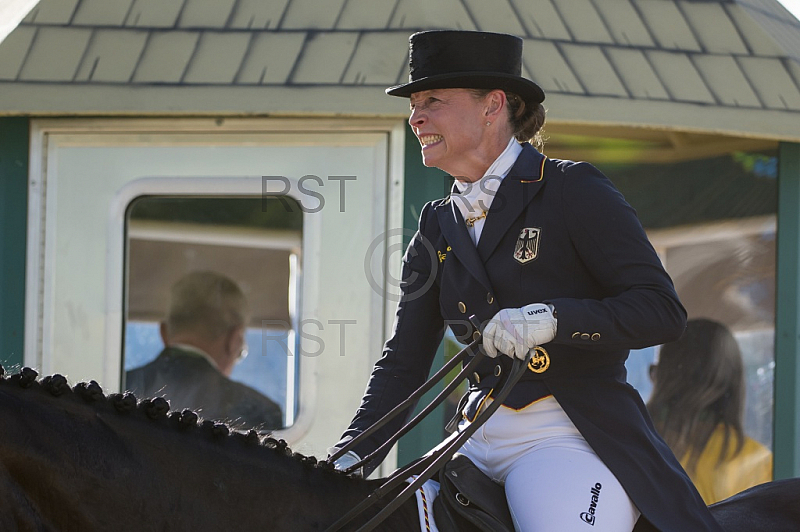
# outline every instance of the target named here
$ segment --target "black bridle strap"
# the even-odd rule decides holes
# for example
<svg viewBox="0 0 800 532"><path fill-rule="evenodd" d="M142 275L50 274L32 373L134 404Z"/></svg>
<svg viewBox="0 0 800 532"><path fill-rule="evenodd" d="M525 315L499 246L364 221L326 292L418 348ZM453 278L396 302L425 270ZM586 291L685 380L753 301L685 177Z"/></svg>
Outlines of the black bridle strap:
<svg viewBox="0 0 800 532"><path fill-rule="evenodd" d="M377 430L399 414L403 412L441 380L469 354L477 347L481 339L477 337L458 353L409 397L394 408L375 423L346 444L326 460L332 463L351 449L362 440L372 434ZM411 463L396 471L386 479L382 485L374 491L368 497L326 529L326 532L335 532L384 496L391 490L402 483L409 477L422 472L436 457L426 456L419 460ZM350 473L375 456L374 451L365 459L346 469L345 473ZM424 416L417 416L399 430L412 429ZM462 369L450 384L457 386L463 379L466 372ZM434 408L448 395L441 393L432 402ZM469 366L477 359L481 360L484 355L479 349ZM478 324L474 315L469 318L477 328ZM427 405L425 416L434 409Z"/></svg>
<svg viewBox="0 0 800 532"><path fill-rule="evenodd" d="M487 409L480 413L476 418L464 431L453 434L450 439L439 445L419 460L405 466L386 479L384 483L359 504L326 529L326 532L336 532L396 487L405 482L408 477L419 473L418 477L367 523L358 530L358 532L368 532L372 530L415 493L420 486L434 475L444 464L499 407L508 395L513 387L525 372L532 353L530 351L524 361L515 358L511 370L502 388ZM453 382L461 382L457 377ZM482 353L475 357L480 358Z"/></svg>
<svg viewBox="0 0 800 532"><path fill-rule="evenodd" d="M349 511L326 529L325 532L336 532L379 500L385 496L392 490L405 482L408 477L424 473L439 455L431 453L420 459L409 464L398 470L388 478L364 500ZM406 497L400 502L404 502L408 497ZM454 433L451 438L457 437ZM403 495L405 490L399 496ZM381 520L385 519L385 515Z"/></svg>
<svg viewBox="0 0 800 532"><path fill-rule="evenodd" d="M472 435L476 430L481 427L501 405L519 379L527 370L528 363L534 350L530 350L524 361L516 358L514 360L511 371L502 388L488 407L476 417L476 419L454 438L445 445L440 447L431 453L435 458L418 477L367 523L357 530L357 532L370 532L415 493L417 489L434 475Z"/></svg>
<svg viewBox="0 0 800 532"><path fill-rule="evenodd" d="M347 469L348 473L371 461L385 450L389 448L398 440L412 429L423 419L429 414L454 391L465 378L473 372L485 356L479 351L465 367L464 366L447 386L422 410L376 450L371 453L359 462Z"/></svg>
<svg viewBox="0 0 800 532"><path fill-rule="evenodd" d="M351 440L333 454L327 458L327 461L333 463L349 451L355 446L381 428L387 423L415 403L420 397L426 393L436 384L441 380L469 354L476 348L480 340L480 337L468 345L458 353L428 380L406 399L399 404L371 426ZM366 459L347 469L348 473L365 463ZM419 422L416 417L411 421L415 424ZM479 350L478 355L482 356Z"/></svg>

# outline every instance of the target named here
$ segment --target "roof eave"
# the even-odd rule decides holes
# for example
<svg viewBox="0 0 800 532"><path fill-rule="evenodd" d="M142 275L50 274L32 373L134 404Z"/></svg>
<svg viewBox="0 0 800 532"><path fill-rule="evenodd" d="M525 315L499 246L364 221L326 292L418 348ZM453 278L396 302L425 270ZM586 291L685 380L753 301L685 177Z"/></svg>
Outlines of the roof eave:
<svg viewBox="0 0 800 532"><path fill-rule="evenodd" d="M305 116L395 117L401 121L407 116L408 104L405 99L386 96L381 89L373 86L330 87L320 86L255 86L245 87L195 86L158 86L71 84L0 82L0 115L53 116ZM669 101L645 100L611 97L559 94L549 94L545 102L549 122L637 127L719 134L793 142L800 142L800 112L789 110L772 110Z"/></svg>

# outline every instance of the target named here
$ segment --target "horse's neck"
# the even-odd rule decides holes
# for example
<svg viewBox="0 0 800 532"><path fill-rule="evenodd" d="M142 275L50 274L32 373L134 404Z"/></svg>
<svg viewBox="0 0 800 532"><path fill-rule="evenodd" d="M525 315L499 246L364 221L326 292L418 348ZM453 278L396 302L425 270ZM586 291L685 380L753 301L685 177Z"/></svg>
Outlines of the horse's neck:
<svg viewBox="0 0 800 532"><path fill-rule="evenodd" d="M19 529L21 523L33 523L32 528L99 530L210 530L215 529L322 530L365 497L373 487L371 482L348 478L292 456L286 446L267 447L238 435L224 435L224 428L180 423L163 415L149 416L141 405L123 414L106 398L87 400L70 391L57 398L35 382L26 390L6 379L0 379L0 424L3 430L0 446L0 529ZM419 525L410 526L412 505L407 503L386 522L382 530L415 530Z"/></svg>

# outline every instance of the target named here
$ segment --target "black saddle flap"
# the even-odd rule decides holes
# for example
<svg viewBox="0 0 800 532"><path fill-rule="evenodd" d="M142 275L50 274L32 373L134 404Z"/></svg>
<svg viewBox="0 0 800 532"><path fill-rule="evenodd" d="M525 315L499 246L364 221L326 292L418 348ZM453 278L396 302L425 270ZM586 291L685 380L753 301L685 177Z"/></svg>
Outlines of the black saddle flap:
<svg viewBox="0 0 800 532"><path fill-rule="evenodd" d="M514 532L512 519L507 504L504 488L493 481L483 473L464 455L456 454L444 467L440 473L440 494L451 513L455 513L470 522L477 530L489 532ZM437 512L437 526L439 521Z"/></svg>

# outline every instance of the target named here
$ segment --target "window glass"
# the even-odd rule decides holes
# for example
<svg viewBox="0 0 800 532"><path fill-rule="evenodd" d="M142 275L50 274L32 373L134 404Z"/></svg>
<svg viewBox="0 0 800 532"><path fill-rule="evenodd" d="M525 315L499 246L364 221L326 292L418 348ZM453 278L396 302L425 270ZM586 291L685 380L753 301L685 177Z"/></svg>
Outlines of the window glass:
<svg viewBox="0 0 800 532"><path fill-rule="evenodd" d="M598 165L613 181L635 209L672 278L690 318L708 318L716 320L728 327L740 342L745 363L747 388L746 413L746 431L771 446L771 409L772 383L771 374L774 363L775 217L777 205L777 148L773 150L723 153L711 157L653 164L608 162ZM632 353L628 363L629 379L647 400L652 387L649 377L649 365L657 359L657 347Z"/></svg>
<svg viewBox="0 0 800 532"><path fill-rule="evenodd" d="M223 421L238 429L274 430L293 424L296 410L296 357L293 357L301 270L302 214L299 204L287 197L150 197L139 197L128 207L126 223L127 245L125 339L123 359L123 387L141 396L165 396L174 410L192 409L205 418Z"/></svg>
<svg viewBox="0 0 800 532"><path fill-rule="evenodd" d="M719 154L711 157L658 163L601 163L597 165L615 184L636 210L643 225L648 231L729 220L737 220L775 214L777 206L777 144L774 150L755 152L735 152Z"/></svg>
<svg viewBox="0 0 800 532"><path fill-rule="evenodd" d="M740 390L744 398L744 407L735 424L741 425L745 439L743 449L731 452L723 462L717 461L726 423L719 423L715 432L692 441L705 441L702 453L695 463L691 462L691 449L674 450L708 504L771 478L771 466L774 354L775 296L775 216L777 205L777 148L773 149L723 152L708 156L656 163L630 163L608 162L598 165L614 182L637 212L674 283L692 325L706 319L719 324L734 338L743 372L741 383L731 384L729 390ZM667 432L664 418L677 416L678 408L658 403L656 385L662 355L678 357L679 350L659 346L632 352L626 365L631 383L648 403L658 428ZM687 364L680 365L686 370L668 373L672 389L683 383L697 387L699 367ZM713 400L705 411L696 413L695 421L717 417L735 393L729 392ZM713 360L715 346L711 345L706 350L692 355ZM717 375L731 375L731 382L737 380L729 362ZM698 394L696 405L707 399L713 386L709 385L705 399ZM760 464L751 471L747 462Z"/></svg>

